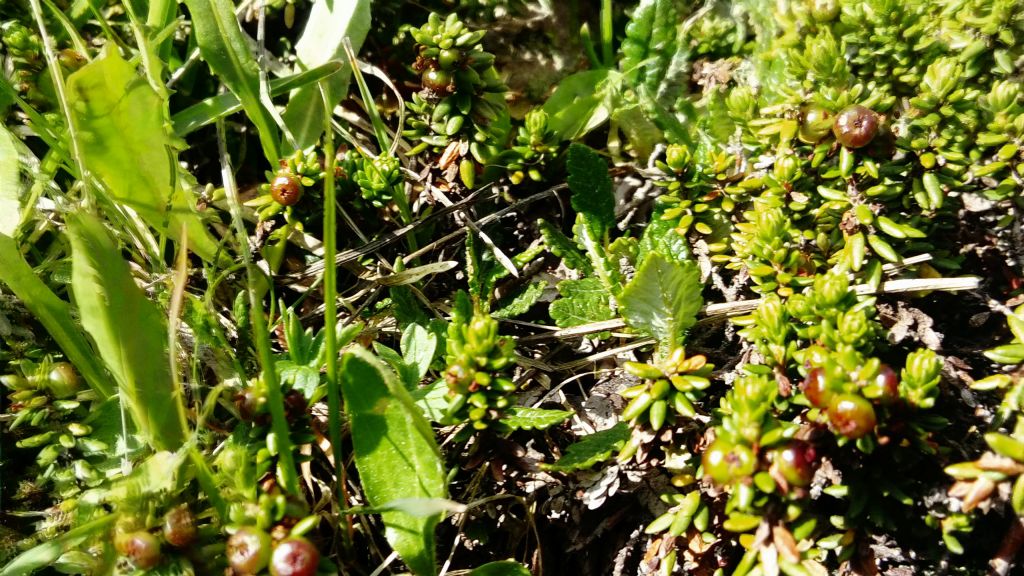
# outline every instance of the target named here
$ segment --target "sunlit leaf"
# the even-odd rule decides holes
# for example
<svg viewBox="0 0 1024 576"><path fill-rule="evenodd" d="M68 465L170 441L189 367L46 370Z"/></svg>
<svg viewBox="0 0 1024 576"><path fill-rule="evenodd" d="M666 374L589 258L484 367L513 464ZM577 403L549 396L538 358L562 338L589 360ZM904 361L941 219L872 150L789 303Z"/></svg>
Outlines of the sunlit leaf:
<svg viewBox="0 0 1024 576"><path fill-rule="evenodd" d="M176 386L171 374L168 353L166 319L159 307L136 285L127 263L100 220L86 212L67 215L68 229L72 250L72 286L83 326L96 344L99 353L118 385L121 399L126 405L141 434L157 449L176 450L186 437L186 422L182 390Z"/></svg>
<svg viewBox="0 0 1024 576"><path fill-rule="evenodd" d="M363 348L355 348L343 357L341 380L350 427L356 464L367 501L374 508L388 507L391 502L412 499L443 499L447 497L446 483L439 450L431 428L407 391L389 370ZM441 518L441 513L421 517L398 509L381 513L387 540L413 572L418 575L436 575L434 529Z"/></svg>

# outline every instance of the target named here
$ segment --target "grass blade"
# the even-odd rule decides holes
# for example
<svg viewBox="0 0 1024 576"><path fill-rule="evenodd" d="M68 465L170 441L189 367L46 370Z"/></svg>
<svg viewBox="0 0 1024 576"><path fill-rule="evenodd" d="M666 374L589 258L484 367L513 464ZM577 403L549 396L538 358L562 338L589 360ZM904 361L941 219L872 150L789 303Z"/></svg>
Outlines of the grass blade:
<svg viewBox="0 0 1024 576"><path fill-rule="evenodd" d="M166 335L166 319L160 309L136 284L117 246L98 218L85 213L67 215L68 229L72 250L72 288L78 304L83 325L96 344L99 353L117 382L122 400L131 412L135 424L149 443L158 450L177 450L186 438L186 418L181 388L176 388L170 371Z"/></svg>
<svg viewBox="0 0 1024 576"><path fill-rule="evenodd" d="M203 57L217 76L238 98L247 115L256 127L266 159L272 166L276 166L279 156L277 127L270 113L260 101L258 64L250 50L234 13L234 8L230 0L185 0L191 16L195 37Z"/></svg>
<svg viewBox="0 0 1024 576"><path fill-rule="evenodd" d="M300 69L311 69L331 60L345 60L344 42L347 37L356 51L361 46L371 25L370 0L315 0L306 26L296 45L296 55ZM324 131L326 117L323 110L321 91L317 86L310 85L294 91L283 114L283 119L292 132L300 149L313 145ZM352 68L346 65L320 84L330 111L347 94Z"/></svg>
<svg viewBox="0 0 1024 576"><path fill-rule="evenodd" d="M218 119L229 115L241 110L242 106L237 96L229 92L209 98L191 106L173 115L172 120L175 134L179 137L183 137L196 130L212 123ZM306 86L312 85L339 71L343 65L341 61L332 61L307 71L270 81L270 93L271 97L279 96L289 91Z"/></svg>
<svg viewBox="0 0 1024 576"><path fill-rule="evenodd" d="M20 554L0 570L0 576L24 576L52 564L59 559L63 553L75 549L88 539L97 535L104 531L108 531L118 517L114 514L107 514L97 519L83 524L54 539L42 543Z"/></svg>
<svg viewBox="0 0 1024 576"><path fill-rule="evenodd" d="M19 163L19 154L15 147L14 136L4 127L0 125L0 234L12 236L17 228L20 221L20 213L19 192L20 186Z"/></svg>
<svg viewBox="0 0 1024 576"><path fill-rule="evenodd" d="M22 256L15 241L7 235L0 234L0 278L14 293L47 330L67 357L82 375L91 388L103 397L110 397L113 393L109 376L99 362L84 333L80 331L72 317L69 304L58 298L36 274Z"/></svg>

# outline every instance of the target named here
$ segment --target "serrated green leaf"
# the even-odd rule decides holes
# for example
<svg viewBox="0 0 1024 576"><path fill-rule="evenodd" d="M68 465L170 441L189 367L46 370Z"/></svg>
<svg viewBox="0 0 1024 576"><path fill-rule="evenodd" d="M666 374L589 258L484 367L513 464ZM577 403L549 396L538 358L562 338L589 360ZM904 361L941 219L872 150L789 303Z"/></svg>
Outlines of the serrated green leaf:
<svg viewBox="0 0 1024 576"><path fill-rule="evenodd" d="M523 565L510 560L492 562L479 567L470 572L470 576L530 576L530 571Z"/></svg>
<svg viewBox="0 0 1024 576"><path fill-rule="evenodd" d="M637 259L638 265L642 265L648 256L653 253L659 254L669 261L680 262L690 261L690 249L685 237L675 231L676 223L671 220L661 219L660 214L656 212L646 227L640 240Z"/></svg>
<svg viewBox="0 0 1024 576"><path fill-rule="evenodd" d="M585 278L580 280L566 280L559 283L557 287L561 297L550 304L549 314L559 327L570 327L614 318L614 313L609 305L610 295L598 278Z"/></svg>
<svg viewBox="0 0 1024 576"><path fill-rule="evenodd" d="M343 40L348 39L354 52L358 52L371 26L370 0L316 0L312 5L306 25L295 46L296 72L312 69L333 60L347 61ZM347 62L343 68L318 84L301 87L292 94L282 117L294 136L300 149L314 145L322 134L325 126L324 117L324 97L330 110L346 96L352 71Z"/></svg>
<svg viewBox="0 0 1024 576"><path fill-rule="evenodd" d="M519 430L543 430L561 423L573 415L572 411L542 409L526 407L512 407L503 412L499 425L504 431Z"/></svg>
<svg viewBox="0 0 1024 576"><path fill-rule="evenodd" d="M277 124L259 98L259 68L234 13L234 3L230 0L184 0L191 15L193 34L203 58L220 81L237 96L250 121L255 125L267 161L275 166L279 157Z"/></svg>
<svg viewBox="0 0 1024 576"><path fill-rule="evenodd" d="M552 254L562 259L564 264L571 269L579 271L585 274L590 272L592 268L590 263L574 242L553 225L542 219L538 221L538 228L542 237L544 244Z"/></svg>
<svg viewBox="0 0 1024 576"><path fill-rule="evenodd" d="M176 450L184 442L186 435L186 421L183 392L175 383L171 373L168 352L166 319L163 312L135 283L127 263L100 220L87 213L81 212L66 215L72 251L72 287L83 325L94 341L98 352L117 383L120 395L139 430L151 445L160 450Z"/></svg>
<svg viewBox="0 0 1024 576"><path fill-rule="evenodd" d="M573 143L569 146L566 162L568 186L572 192L571 204L575 211L584 216L586 225L593 229L598 237L602 236L615 225L615 200L607 164L594 150L582 144Z"/></svg>
<svg viewBox="0 0 1024 576"><path fill-rule="evenodd" d="M626 84L636 89L643 87L655 95L658 102L664 105L671 104L682 92L686 82L681 82L679 76L685 72L689 56L689 46L685 43L676 43L680 20L675 0L641 0L626 27L625 36L620 51L622 55L620 65Z"/></svg>
<svg viewBox="0 0 1024 576"><path fill-rule="evenodd" d="M166 104L149 85L138 76L133 65L122 59L117 50L108 47L104 55L94 60L68 77L67 96L74 128L80 134L82 159L89 172L103 182L112 199L131 207L148 224L171 238L179 239L183 225L187 229L189 248L205 260L212 261L217 253L218 244L209 233L193 207L194 202L176 178L177 156L167 130Z"/></svg>
<svg viewBox="0 0 1024 576"><path fill-rule="evenodd" d="M419 499L442 499L447 497L447 488L439 450L433 432L409 393L379 361L363 348L358 347L345 354L342 364L341 383L350 424L355 461L367 501L373 508L381 508L396 500ZM434 530L442 515L418 516L397 509L381 513L385 528L385 537L409 568L417 575L436 575L434 540Z"/></svg>
<svg viewBox="0 0 1024 576"><path fill-rule="evenodd" d="M694 324L702 303L700 275L696 265L692 262L673 262L656 253L646 259L631 282L624 289L619 299L619 307L622 317L631 327L658 340L664 350L679 344L687 329Z"/></svg>
<svg viewBox="0 0 1024 576"><path fill-rule="evenodd" d="M610 459L613 453L619 450L630 437L629 428L625 422L620 422L611 428L585 436L577 442L567 447L559 460L552 464L541 464L541 467L547 470L562 472L570 472L578 470L588 469L600 462Z"/></svg>
<svg viewBox="0 0 1024 576"><path fill-rule="evenodd" d="M537 303L543 294L546 284L543 282L534 282L526 285L517 292L503 299L497 303L496 308L491 314L494 318L513 318L527 312L533 305Z"/></svg>

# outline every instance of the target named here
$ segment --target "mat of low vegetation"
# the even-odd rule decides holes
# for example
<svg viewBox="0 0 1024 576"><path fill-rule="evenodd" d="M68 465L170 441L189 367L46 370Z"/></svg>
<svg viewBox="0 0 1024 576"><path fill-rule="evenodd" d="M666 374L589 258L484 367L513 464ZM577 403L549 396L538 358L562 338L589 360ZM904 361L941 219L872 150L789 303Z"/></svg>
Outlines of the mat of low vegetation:
<svg viewBox="0 0 1024 576"><path fill-rule="evenodd" d="M573 1L473 0L9 0L0 6L0 429L0 576L36 574L422 575L659 574L786 576L1016 573L1024 534L1024 15L1022 0Z"/></svg>

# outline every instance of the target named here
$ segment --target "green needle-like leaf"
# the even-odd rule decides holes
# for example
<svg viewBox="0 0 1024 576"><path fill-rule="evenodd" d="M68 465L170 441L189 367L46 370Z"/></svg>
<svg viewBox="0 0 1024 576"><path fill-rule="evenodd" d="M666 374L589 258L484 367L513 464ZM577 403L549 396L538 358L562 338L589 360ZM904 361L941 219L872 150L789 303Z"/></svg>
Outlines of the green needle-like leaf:
<svg viewBox="0 0 1024 576"><path fill-rule="evenodd" d="M356 348L344 356L342 366L341 383L350 424L355 461L367 500L371 507L383 508L395 500L447 498L446 483L439 450L431 428L409 394L391 371L365 349ZM387 540L413 572L418 575L436 575L434 540L434 529L441 518L440 514L422 516L395 509L381 513Z"/></svg>
<svg viewBox="0 0 1024 576"><path fill-rule="evenodd" d="M99 219L86 213L67 215L69 235L72 249L72 287L84 327L96 344L100 356L106 364L118 385L121 397L141 433L151 445L160 450L177 450L186 437L186 419L181 390L174 385L168 355L166 319L161 310L136 284L117 246Z"/></svg>

